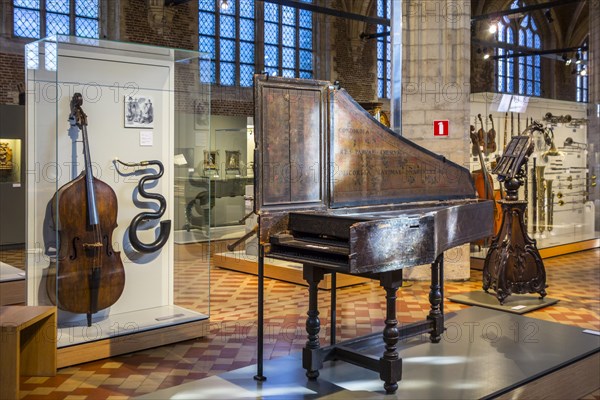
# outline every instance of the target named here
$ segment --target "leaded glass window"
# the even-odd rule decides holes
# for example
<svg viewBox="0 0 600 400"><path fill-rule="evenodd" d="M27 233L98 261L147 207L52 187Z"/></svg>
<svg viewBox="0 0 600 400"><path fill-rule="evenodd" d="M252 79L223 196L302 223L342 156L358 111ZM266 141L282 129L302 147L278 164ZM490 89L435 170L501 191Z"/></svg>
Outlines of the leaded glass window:
<svg viewBox="0 0 600 400"><path fill-rule="evenodd" d="M390 35L377 38L377 89L378 97L383 98L390 98L391 92L391 44ZM391 0L377 0L377 16L383 18L391 19ZM388 27L383 25L377 25L377 33L382 33L388 31Z"/></svg>
<svg viewBox="0 0 600 400"><path fill-rule="evenodd" d="M255 35L254 8L256 3L252 0L228 0L228 7L221 7L221 0L199 0L199 50L209 54L209 60L202 61L201 74L201 82L214 83L230 86L236 85L245 86L251 86L255 68Z"/></svg>
<svg viewBox="0 0 600 400"><path fill-rule="evenodd" d="M271 75L278 75L286 77L313 78L313 17L312 12L297 8L264 2L264 59L265 71ZM300 0L311 4L313 0Z"/></svg>
<svg viewBox="0 0 600 400"><path fill-rule="evenodd" d="M587 68L588 55L587 51L588 43L587 37L581 47L585 47L585 51L579 53L579 57L580 63L576 63L576 70L577 74L576 79L576 101L581 102L588 102L588 89L589 85L588 81Z"/></svg>
<svg viewBox="0 0 600 400"><path fill-rule="evenodd" d="M515 21L510 19L506 16L502 17L498 23L497 40L500 44L496 51L496 55L500 56L497 60L496 70L497 80L497 88L498 92L515 93L528 96L541 96L541 57L537 55L517 57L509 57L514 52L508 48L503 48L501 44L517 45L526 50L541 50L542 46L539 32L535 21L531 16L526 15L520 19ZM521 0L514 0L511 5L512 9L524 7L525 3Z"/></svg>
<svg viewBox="0 0 600 400"><path fill-rule="evenodd" d="M99 0L13 0L13 35L17 37L39 38L55 34L64 35L71 35L90 38L99 38Z"/></svg>

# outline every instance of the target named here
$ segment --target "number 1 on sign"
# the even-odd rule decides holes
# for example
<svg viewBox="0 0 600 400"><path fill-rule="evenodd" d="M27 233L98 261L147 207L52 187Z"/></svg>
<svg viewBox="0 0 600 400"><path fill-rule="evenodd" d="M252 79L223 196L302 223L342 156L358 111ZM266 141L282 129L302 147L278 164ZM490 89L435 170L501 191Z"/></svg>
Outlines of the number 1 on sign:
<svg viewBox="0 0 600 400"><path fill-rule="evenodd" d="M448 136L449 134L449 121L447 120L434 120L433 123L434 132L434 136Z"/></svg>

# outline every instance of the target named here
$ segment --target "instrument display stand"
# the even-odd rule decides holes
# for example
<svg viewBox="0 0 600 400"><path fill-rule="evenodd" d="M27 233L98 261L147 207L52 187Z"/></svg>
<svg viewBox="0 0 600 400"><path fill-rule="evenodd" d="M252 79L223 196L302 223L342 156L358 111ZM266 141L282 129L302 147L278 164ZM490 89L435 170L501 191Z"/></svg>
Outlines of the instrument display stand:
<svg viewBox="0 0 600 400"><path fill-rule="evenodd" d="M498 162L492 173L498 175L498 180L503 183L506 190L506 198L498 201L501 205L503 214L501 227L498 233L493 239L484 262L483 271L483 289L486 293L490 289L494 290L501 305L512 294L539 293L541 299L546 296L546 277L544 265L536 245L536 241L528 236L524 220L524 216L527 206L527 201L518 200L518 190L523 184L526 173L526 165L529 157L533 151L534 145L531 136L514 136L507 146L504 154Z"/></svg>

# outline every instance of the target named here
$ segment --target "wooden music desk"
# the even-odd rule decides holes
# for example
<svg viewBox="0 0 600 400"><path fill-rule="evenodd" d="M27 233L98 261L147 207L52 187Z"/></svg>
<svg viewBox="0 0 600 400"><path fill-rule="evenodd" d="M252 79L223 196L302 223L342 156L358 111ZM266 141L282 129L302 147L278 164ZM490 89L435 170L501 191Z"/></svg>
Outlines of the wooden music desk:
<svg viewBox="0 0 600 400"><path fill-rule="evenodd" d="M38 376L54 376L56 372L57 334L56 307L50 306L5 306L0 308L0 326L1 330L0 345L0 352L2 359L0 366L0 399L19 399L19 375Z"/></svg>

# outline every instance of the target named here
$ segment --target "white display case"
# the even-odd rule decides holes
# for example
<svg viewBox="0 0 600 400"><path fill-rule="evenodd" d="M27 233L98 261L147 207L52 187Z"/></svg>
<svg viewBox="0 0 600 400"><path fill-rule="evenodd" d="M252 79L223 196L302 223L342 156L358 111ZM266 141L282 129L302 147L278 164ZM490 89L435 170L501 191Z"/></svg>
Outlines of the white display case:
<svg viewBox="0 0 600 400"><path fill-rule="evenodd" d="M89 360L119 353L114 338L127 351L148 347L204 335L202 328L209 319L209 255L206 247L186 248L174 246L172 221L180 205L174 201L177 169L195 161L185 159L187 144L195 139L194 122L200 120L209 125L210 87L199 82L200 68L207 66L199 52L99 40L57 36L26 44L27 125L27 304L32 305L58 305L58 328L59 366L87 360L78 346L94 343L96 350ZM196 284L193 301L185 294L186 287L177 288L177 275L194 267ZM99 341L105 341L106 353L98 352ZM61 362L61 351L72 354ZM76 98L81 98L81 105L73 104Z"/></svg>

